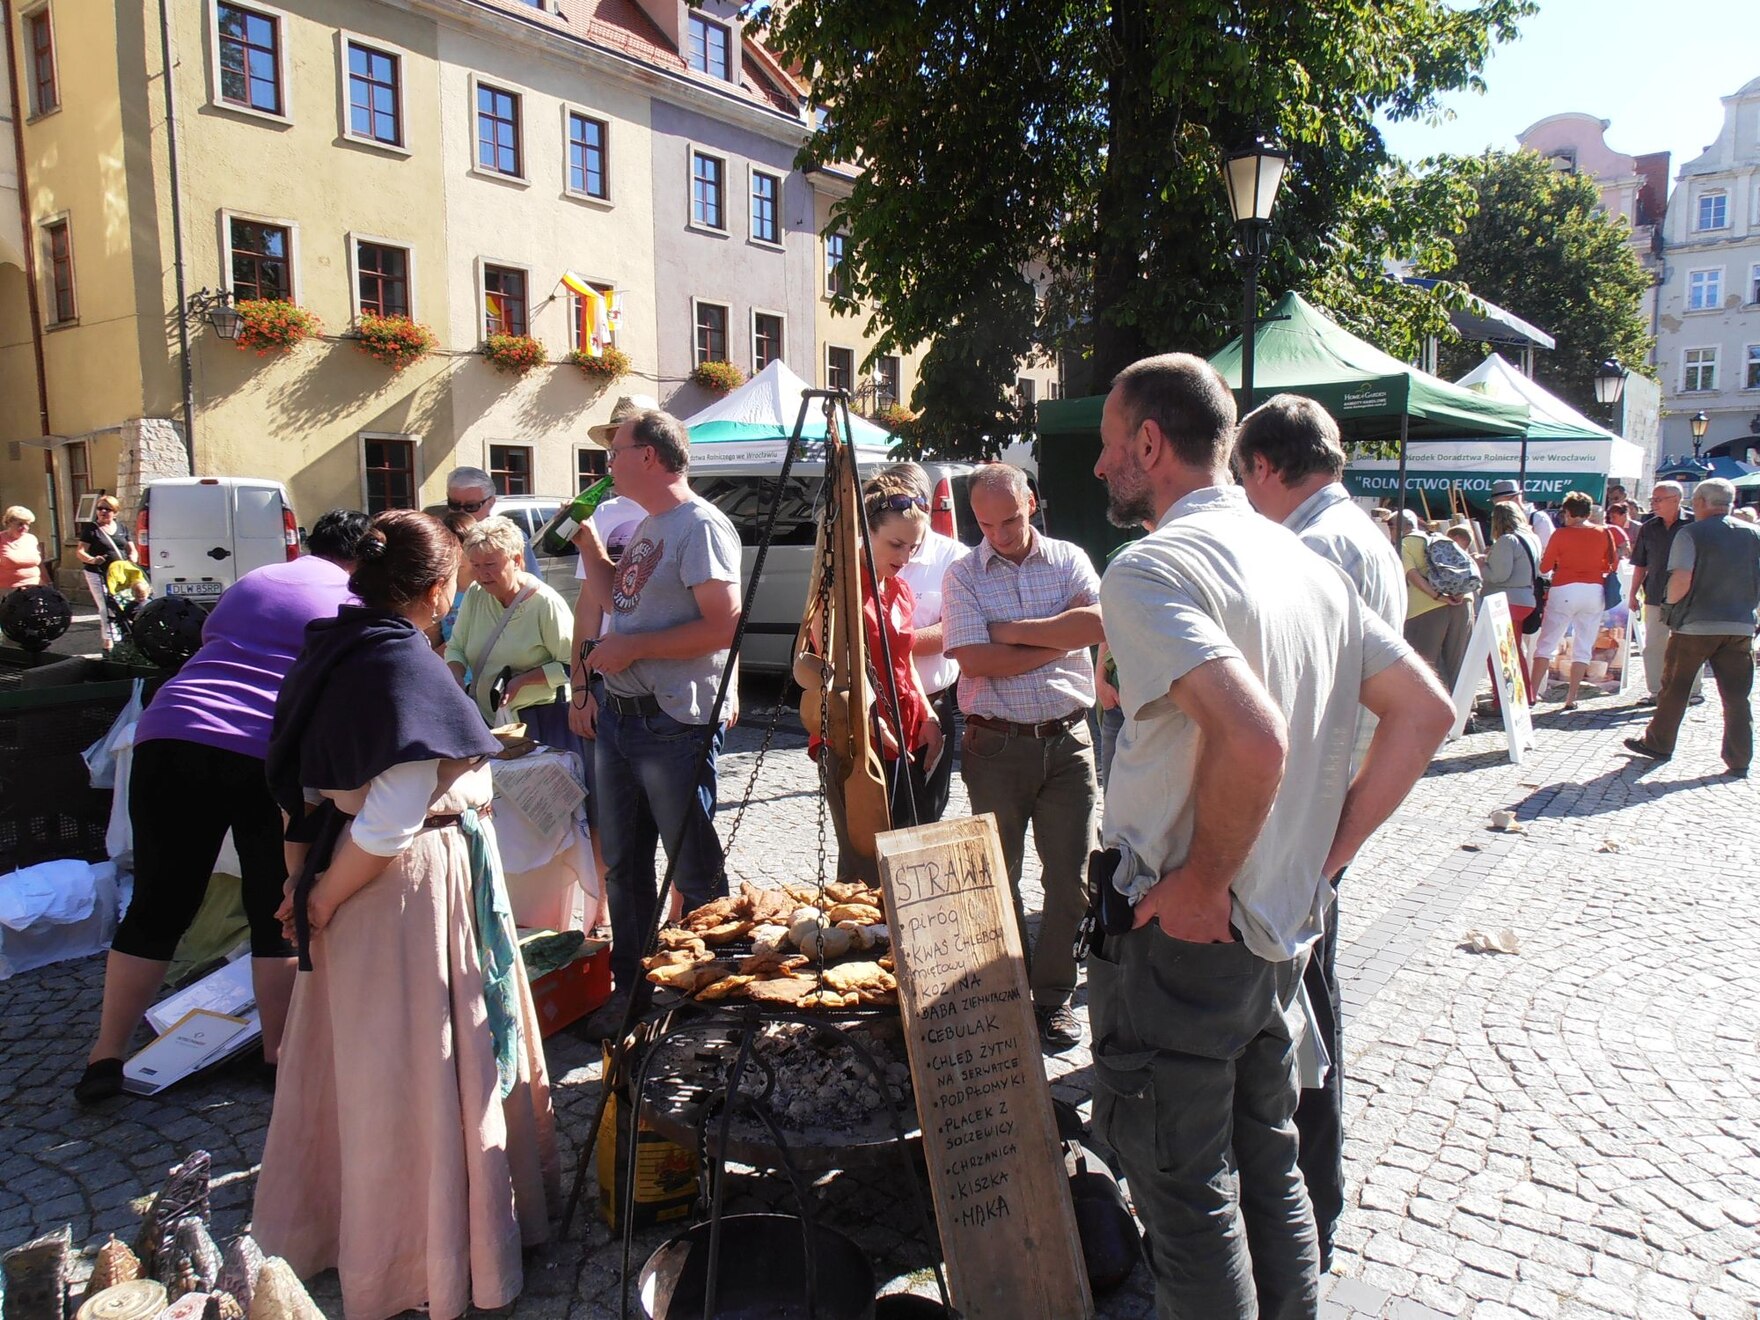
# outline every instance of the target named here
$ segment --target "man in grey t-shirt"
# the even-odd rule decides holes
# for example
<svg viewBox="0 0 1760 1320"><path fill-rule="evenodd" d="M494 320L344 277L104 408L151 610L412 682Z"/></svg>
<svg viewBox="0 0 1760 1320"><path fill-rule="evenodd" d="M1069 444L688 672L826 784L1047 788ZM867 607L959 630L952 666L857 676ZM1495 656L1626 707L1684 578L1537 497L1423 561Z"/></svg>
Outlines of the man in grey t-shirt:
<svg viewBox="0 0 1760 1320"><path fill-rule="evenodd" d="M607 619L606 634L595 643L583 640L583 663L605 676L606 694L597 719L595 781L613 931L612 966L619 991L633 988L640 974L638 962L656 913L655 847L659 841L676 860L675 880L688 910L727 893L724 856L713 826L721 729L709 730L717 688L740 613L740 545L726 515L691 492L688 483L688 435L681 421L654 409L622 422L608 449L616 489L647 511L614 564L590 518L575 535L584 570L583 590Z"/></svg>
<svg viewBox="0 0 1760 1320"><path fill-rule="evenodd" d="M1153 518L1157 530L1119 552L1102 579L1101 606L1108 644L1118 659L1120 704L1126 715L1108 788L1102 841L1121 850L1112 885L1130 906L1130 930L1112 923L1088 962L1096 1129L1118 1154L1149 1237L1160 1315L1310 1317L1318 1309L1318 1251L1311 1207L1297 1168L1296 993L1336 875L1407 793L1448 731L1454 713L1445 693L1401 638L1363 605L1340 569L1306 550L1291 531L1255 514L1227 474L1236 410L1226 383L1204 360L1178 353L1142 360L1118 375L1102 413L1099 476L1108 484L1109 518L1122 527ZM1360 702L1380 721L1356 778L1348 776Z"/></svg>
<svg viewBox="0 0 1760 1320"><path fill-rule="evenodd" d="M1711 668L1725 712L1722 756L1731 776L1746 778L1752 758L1753 733L1750 700L1754 672L1753 647L1760 596L1760 528L1729 518L1736 490L1728 480L1712 479L1700 482L1693 494L1693 520L1678 528L1669 550L1665 610L1669 631L1655 713L1643 736L1624 740L1628 748L1646 757L1666 761L1672 756L1693 683L1703 666ZM1662 595L1652 590L1649 600Z"/></svg>

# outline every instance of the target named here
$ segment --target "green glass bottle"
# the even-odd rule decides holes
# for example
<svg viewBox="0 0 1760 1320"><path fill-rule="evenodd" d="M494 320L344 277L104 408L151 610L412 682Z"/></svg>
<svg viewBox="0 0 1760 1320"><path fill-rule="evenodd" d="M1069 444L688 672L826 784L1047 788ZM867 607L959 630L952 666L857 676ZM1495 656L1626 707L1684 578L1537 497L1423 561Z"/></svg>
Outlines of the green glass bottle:
<svg viewBox="0 0 1760 1320"><path fill-rule="evenodd" d="M581 525L589 519L598 505L612 492L613 478L607 475L594 483L557 512L538 534L538 552L543 555L557 557L574 553L572 539Z"/></svg>

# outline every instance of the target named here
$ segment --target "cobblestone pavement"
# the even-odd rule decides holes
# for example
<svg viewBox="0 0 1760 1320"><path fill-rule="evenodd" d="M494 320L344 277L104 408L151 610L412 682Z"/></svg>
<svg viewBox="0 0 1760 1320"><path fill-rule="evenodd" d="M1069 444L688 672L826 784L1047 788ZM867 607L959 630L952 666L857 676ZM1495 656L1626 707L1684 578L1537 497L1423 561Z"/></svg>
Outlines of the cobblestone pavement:
<svg viewBox="0 0 1760 1320"><path fill-rule="evenodd" d="M1328 1318L1754 1317L1760 1297L1760 976L1753 970L1760 897L1753 880L1755 788L1719 776L1715 702L1692 709L1673 763L1633 762L1619 746L1644 713L1616 699L1599 699L1570 714L1543 707L1539 748L1521 767L1507 763L1500 735L1475 735L1446 748L1407 803L1352 870L1343 899L1341 955L1347 1002L1348 1205L1322 1311ZM179 1153L198 1146L214 1153L216 1229L232 1233L246 1223L270 1103L242 1072L201 1078L159 1099L123 1099L96 1113L79 1110L67 1096L95 1027L102 963L95 957L0 982L0 1245L68 1222L89 1252L111 1233L132 1234L137 1205ZM814 785L796 725L783 726L731 852L732 871L755 880L812 876L819 849ZM851 1234L876 1261L889 1288L925 1291L929 1255L915 1231L895 1165L823 1178L815 1188L823 1219ZM519 1320L594 1320L617 1315L620 1248L590 1215L574 1240L532 1254ZM597 1047L573 1029L547 1042L569 1165L597 1095ZM742 798L763 723L762 693L753 692L724 764L723 800ZM730 1208L789 1205L781 1180L746 1174L731 1178ZM1154 1310L1144 1270L1098 1306L1102 1317L1148 1317ZM1081 1048L1050 1061L1055 1090L1086 1106L1089 1059ZM1463 933L1510 929L1521 943L1517 955L1470 952ZM333 1274L312 1285L326 1315L342 1314ZM1488 831L1488 812L1515 808L1521 833ZM665 1234L638 1234L632 1257L639 1264Z"/></svg>

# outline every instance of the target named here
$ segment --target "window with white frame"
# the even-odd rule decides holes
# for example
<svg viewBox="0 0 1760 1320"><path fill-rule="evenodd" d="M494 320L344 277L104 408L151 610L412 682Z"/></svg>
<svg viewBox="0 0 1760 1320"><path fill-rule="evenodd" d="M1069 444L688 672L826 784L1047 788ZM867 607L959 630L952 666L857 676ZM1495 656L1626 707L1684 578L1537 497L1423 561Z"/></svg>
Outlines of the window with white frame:
<svg viewBox="0 0 1760 1320"><path fill-rule="evenodd" d="M64 216L43 224L42 231L45 242L51 297L49 303L50 325L63 325L77 321L70 225L68 219Z"/></svg>
<svg viewBox="0 0 1760 1320"><path fill-rule="evenodd" d="M1728 227L1728 194L1722 191L1701 193L1696 200L1695 229L1699 231L1718 230Z"/></svg>
<svg viewBox="0 0 1760 1320"><path fill-rule="evenodd" d="M879 410L898 405L900 401L900 359L894 355L884 355L876 358L874 373L876 392L875 407Z"/></svg>
<svg viewBox="0 0 1760 1320"><path fill-rule="evenodd" d="M290 227L229 216L227 224L230 268L230 288L235 301L262 299L291 301L295 298L292 274L292 233Z"/></svg>
<svg viewBox="0 0 1760 1320"><path fill-rule="evenodd" d="M698 301L695 307L695 363L699 365L711 361L729 361L728 335L729 319L729 308L725 305Z"/></svg>
<svg viewBox="0 0 1760 1320"><path fill-rule="evenodd" d="M521 97L517 93L485 83L477 83L476 88L476 166L478 170L523 179L523 154L521 142Z"/></svg>
<svg viewBox="0 0 1760 1320"><path fill-rule="evenodd" d="M1746 348L1746 357L1744 383L1744 388L1751 390L1760 389L1760 344L1749 344Z"/></svg>
<svg viewBox="0 0 1760 1320"><path fill-rule="evenodd" d="M1718 349L1714 347L1684 349L1683 359L1682 392L1711 391L1717 388Z"/></svg>
<svg viewBox="0 0 1760 1320"><path fill-rule="evenodd" d="M784 352L785 319L781 314L753 311L753 353L754 373L761 371L772 362L782 359Z"/></svg>
<svg viewBox="0 0 1760 1320"><path fill-rule="evenodd" d="M691 153L691 217L693 225L716 230L725 230L725 197L726 163L723 158L694 149Z"/></svg>
<svg viewBox="0 0 1760 1320"><path fill-rule="evenodd" d="M348 93L348 136L397 148L404 145L401 97L401 60L398 55L351 39L346 42Z"/></svg>
<svg viewBox="0 0 1760 1320"><path fill-rule="evenodd" d="M843 294L847 287L847 275L845 267L847 238L843 233L832 233L825 237L825 292L827 296L834 297Z"/></svg>
<svg viewBox="0 0 1760 1320"><path fill-rule="evenodd" d="M751 173L751 238L756 241L771 244L781 244L781 233L779 209L782 180L776 175L754 169Z"/></svg>
<svg viewBox="0 0 1760 1320"><path fill-rule="evenodd" d="M410 283L410 252L408 248L380 242L357 239L354 246L355 256L357 311L360 315L391 316L409 316L411 312Z"/></svg>
<svg viewBox="0 0 1760 1320"><path fill-rule="evenodd" d="M1760 263L1756 263L1751 268L1750 275L1748 303L1753 304L1760 304Z"/></svg>
<svg viewBox="0 0 1760 1320"><path fill-rule="evenodd" d="M282 28L280 16L238 4L222 2L215 5L218 99L224 104L276 116L286 114L285 81L282 66Z"/></svg>
<svg viewBox="0 0 1760 1320"><path fill-rule="evenodd" d="M496 490L505 495L529 495L533 493L532 469L533 451L530 446L490 444L488 448L488 471L495 484Z"/></svg>
<svg viewBox="0 0 1760 1320"><path fill-rule="evenodd" d="M723 81L729 80L731 65L731 34L727 27L711 20L699 13L691 13L689 22L688 43L688 63L692 69Z"/></svg>
<svg viewBox="0 0 1760 1320"><path fill-rule="evenodd" d="M570 192L599 200L609 200L607 161L608 126L605 121L579 112L569 111L567 117L568 188Z"/></svg>
<svg viewBox="0 0 1760 1320"><path fill-rule="evenodd" d="M576 490L584 490L608 474L608 453L606 449L595 445L581 445L576 448Z"/></svg>
<svg viewBox="0 0 1760 1320"><path fill-rule="evenodd" d="M362 433L362 461L365 510L370 515L388 510L415 507L417 484L415 439L407 435Z"/></svg>
<svg viewBox="0 0 1760 1320"><path fill-rule="evenodd" d="M588 280L588 286L598 297L592 298L570 291L569 296L569 349L574 350L590 349L596 337L603 347L615 347L619 319L614 285Z"/></svg>
<svg viewBox="0 0 1760 1320"><path fill-rule="evenodd" d="M60 103L52 17L48 6L44 7L24 17L31 112L33 116L45 115L59 108Z"/></svg>
<svg viewBox="0 0 1760 1320"><path fill-rule="evenodd" d="M846 347L826 346L826 389L853 392L855 384L854 351Z"/></svg>
<svg viewBox="0 0 1760 1320"><path fill-rule="evenodd" d="M1723 268L1708 268L1688 271L1687 311L1706 311L1719 309L1722 301L1721 284Z"/></svg>
<svg viewBox="0 0 1760 1320"><path fill-rule="evenodd" d="M1016 394L1020 403L1029 406L1036 404L1037 398L1037 382L1031 377L1018 377L1016 381Z"/></svg>
<svg viewBox="0 0 1760 1320"><path fill-rule="evenodd" d="M523 335L527 333L528 317L528 289L526 272L519 268L485 264L482 268L484 323L485 336L498 334Z"/></svg>

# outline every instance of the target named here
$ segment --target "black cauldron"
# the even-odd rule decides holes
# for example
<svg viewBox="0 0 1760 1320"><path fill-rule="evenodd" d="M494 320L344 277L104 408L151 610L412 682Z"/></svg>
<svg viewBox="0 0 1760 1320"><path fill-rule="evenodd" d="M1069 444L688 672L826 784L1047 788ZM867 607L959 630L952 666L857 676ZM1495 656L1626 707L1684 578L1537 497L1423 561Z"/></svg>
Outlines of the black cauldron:
<svg viewBox="0 0 1760 1320"><path fill-rule="evenodd" d="M816 1224L810 1253L815 1306L807 1304L808 1261L802 1220L794 1216L774 1214L726 1215L721 1222L715 1320L873 1320L876 1279L866 1256L848 1237ZM711 1225L706 1221L669 1240L650 1257L639 1275L638 1288L643 1314L653 1320L700 1320L704 1313Z"/></svg>

